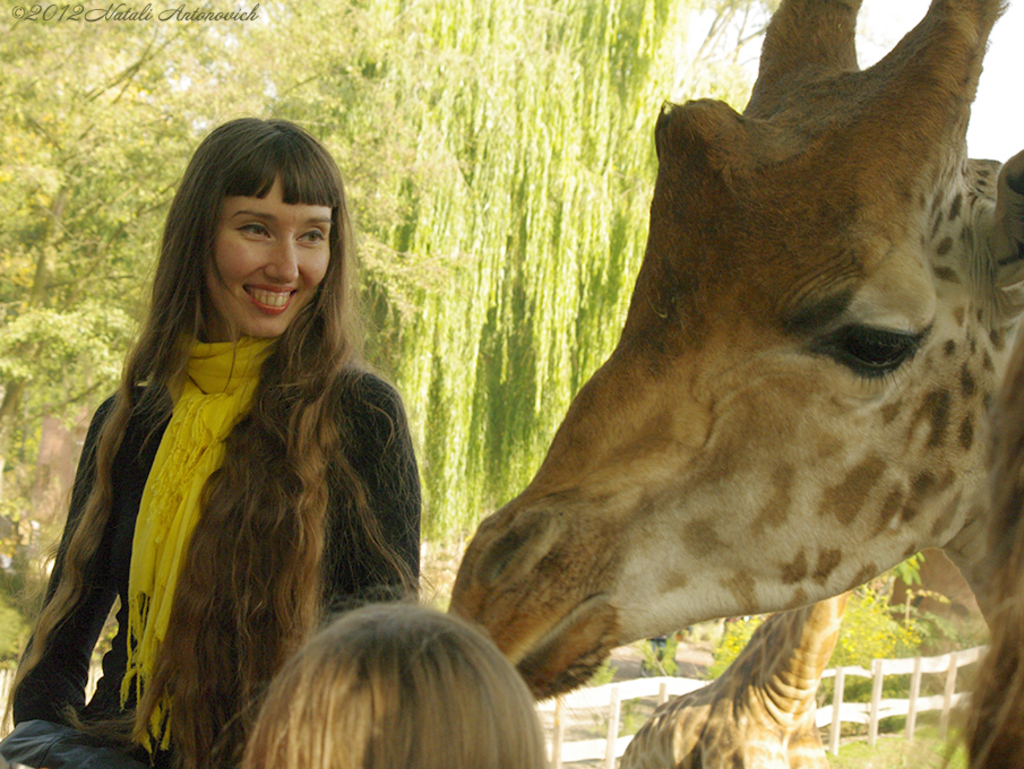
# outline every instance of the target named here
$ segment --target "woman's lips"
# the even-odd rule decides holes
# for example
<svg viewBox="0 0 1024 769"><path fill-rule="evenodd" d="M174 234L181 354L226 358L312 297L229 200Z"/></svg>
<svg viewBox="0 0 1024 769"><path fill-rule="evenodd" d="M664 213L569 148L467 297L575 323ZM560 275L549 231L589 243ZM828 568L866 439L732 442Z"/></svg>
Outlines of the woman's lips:
<svg viewBox="0 0 1024 769"><path fill-rule="evenodd" d="M294 293L294 289L274 289L263 287L246 287L247 292L255 306L263 312L278 314L286 310Z"/></svg>

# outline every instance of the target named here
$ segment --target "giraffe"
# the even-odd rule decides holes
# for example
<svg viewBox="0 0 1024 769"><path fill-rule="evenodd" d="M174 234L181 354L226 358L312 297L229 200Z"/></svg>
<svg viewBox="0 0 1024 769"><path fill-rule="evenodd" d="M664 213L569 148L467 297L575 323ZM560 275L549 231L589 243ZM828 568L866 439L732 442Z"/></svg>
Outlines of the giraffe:
<svg viewBox="0 0 1024 769"><path fill-rule="evenodd" d="M992 512L988 533L989 554L997 577L994 592L998 600L990 621L992 638L990 648L981 664L970 711L967 732L971 769L1018 769L1024 764L1021 747L1024 743L1024 551L1024 391L1024 337L1020 337L993 408L990 444L990 472L988 489Z"/></svg>
<svg viewBox="0 0 1024 769"><path fill-rule="evenodd" d="M482 624L540 697L570 690L587 679L613 647L707 618L793 609L844 592L927 547L942 547L971 584L985 613L993 608L984 536L988 508L982 498L988 403L1002 374L1024 300L1024 152L1004 163L967 159L965 134L989 33L1001 10L1000 0L934 0L925 18L881 61L862 72L857 65L853 36L859 0L783 0L767 31L756 84L743 114L710 99L663 107L654 132L659 168L652 200L648 243L618 347L575 397L538 472L522 493L481 523L465 554L454 585L451 610Z"/></svg>
<svg viewBox="0 0 1024 769"><path fill-rule="evenodd" d="M629 744L618 769L754 769L829 769L816 721L818 686L836 642L850 592L766 619L730 667L709 686L674 699L659 707Z"/></svg>

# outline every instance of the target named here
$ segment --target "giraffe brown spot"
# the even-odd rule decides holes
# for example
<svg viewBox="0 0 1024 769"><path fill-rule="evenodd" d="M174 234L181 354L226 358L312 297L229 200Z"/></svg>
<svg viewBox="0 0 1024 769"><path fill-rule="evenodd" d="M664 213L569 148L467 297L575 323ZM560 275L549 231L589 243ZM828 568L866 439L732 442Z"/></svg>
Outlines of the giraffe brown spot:
<svg viewBox="0 0 1024 769"><path fill-rule="evenodd" d="M967 399L976 392L976 382L968 364L964 363L961 369L961 385L963 396Z"/></svg>
<svg viewBox="0 0 1024 769"><path fill-rule="evenodd" d="M948 428L951 398L948 392L944 390L933 390L925 396L920 407L916 411L910 427L911 436L920 420L926 420L930 425L931 429L926 443L926 447L933 448L943 445Z"/></svg>
<svg viewBox="0 0 1024 769"><path fill-rule="evenodd" d="M958 274L953 268L936 266L933 269L933 273L938 280L958 284L961 282Z"/></svg>
<svg viewBox="0 0 1024 769"><path fill-rule="evenodd" d="M960 213L963 201L963 193L957 193L952 202L948 217L950 221L957 219Z"/></svg>
<svg viewBox="0 0 1024 769"><path fill-rule="evenodd" d="M830 575L841 562L843 557L841 549L826 549L819 552L817 563L812 578L819 584L824 585Z"/></svg>
<svg viewBox="0 0 1024 769"><path fill-rule="evenodd" d="M737 572L732 579L721 581L722 586L732 593L741 609L741 614L755 614L757 605L755 598L755 585L753 577L747 572Z"/></svg>
<svg viewBox="0 0 1024 769"><path fill-rule="evenodd" d="M970 449L973 444L974 436L973 415L968 415L962 421L959 432L959 441L962 448L966 451Z"/></svg>
<svg viewBox="0 0 1024 769"><path fill-rule="evenodd" d="M667 578L663 578L660 582L661 592L666 593L684 589L690 584L690 577L685 574L678 574Z"/></svg>
<svg viewBox="0 0 1024 769"><path fill-rule="evenodd" d="M972 227L966 226L961 230L960 237L961 241L969 251L974 249L974 233Z"/></svg>
<svg viewBox="0 0 1024 769"><path fill-rule="evenodd" d="M902 557L904 561L920 551L918 547L914 542L905 549Z"/></svg>
<svg viewBox="0 0 1024 769"><path fill-rule="evenodd" d="M726 545L718 536L711 519L702 519L691 522L684 527L683 542L688 551L699 558L706 558L721 549Z"/></svg>
<svg viewBox="0 0 1024 769"><path fill-rule="evenodd" d="M957 326L963 326L965 318L966 312L965 308L962 306L957 306L953 312L953 316Z"/></svg>
<svg viewBox="0 0 1024 769"><path fill-rule="evenodd" d="M936 249L937 256L946 256L952 249L954 244L952 237L946 236L941 240Z"/></svg>
<svg viewBox="0 0 1024 769"><path fill-rule="evenodd" d="M902 411L902 400L899 400L894 403L887 404L881 407L880 411L884 425L889 425Z"/></svg>
<svg viewBox="0 0 1024 769"><path fill-rule="evenodd" d="M953 471L949 471L941 480L931 473L926 471L918 475L911 483L910 497L903 509L901 518L903 522L908 523L916 519L921 512L923 506L950 486L955 478Z"/></svg>
<svg viewBox="0 0 1024 769"><path fill-rule="evenodd" d="M821 514L833 513L842 525L848 526L853 523L861 509L865 499L886 469L887 463L879 457L873 455L862 462L852 470L840 484L827 490L823 496Z"/></svg>
<svg viewBox="0 0 1024 769"><path fill-rule="evenodd" d="M788 564L783 564L782 569L782 580L783 584L788 585L794 584L801 581L807 576L808 568L806 553L802 547L792 562Z"/></svg>
<svg viewBox="0 0 1024 769"><path fill-rule="evenodd" d="M1005 346L1005 340L1002 332L993 329L989 335L990 340L993 347L996 351L1002 351Z"/></svg>
<svg viewBox="0 0 1024 769"><path fill-rule="evenodd" d="M825 435L827 436L820 436L817 442L817 453L819 458L826 459L839 453L843 449L844 444L833 436Z"/></svg>
<svg viewBox="0 0 1024 769"><path fill-rule="evenodd" d="M879 570L876 564L870 562L860 569L855 576L849 587L854 587L863 584L879 574Z"/></svg>
<svg viewBox="0 0 1024 769"><path fill-rule="evenodd" d="M792 489L795 472L793 467L789 465L783 465L773 470L772 481L773 494L760 511L752 526L755 534L762 534L766 527L778 528L787 522L792 505Z"/></svg>
<svg viewBox="0 0 1024 769"><path fill-rule="evenodd" d="M956 343L954 339L949 339L944 343L943 348L944 355L947 357L951 357L955 354L956 348Z"/></svg>
<svg viewBox="0 0 1024 769"><path fill-rule="evenodd" d="M891 523L900 510L905 496L903 490L897 486L891 490L882 504L874 533L876 535L888 529Z"/></svg>
<svg viewBox="0 0 1024 769"><path fill-rule="evenodd" d="M994 364L990 354L988 350L986 350L983 357L982 364L984 370L988 372L994 372Z"/></svg>

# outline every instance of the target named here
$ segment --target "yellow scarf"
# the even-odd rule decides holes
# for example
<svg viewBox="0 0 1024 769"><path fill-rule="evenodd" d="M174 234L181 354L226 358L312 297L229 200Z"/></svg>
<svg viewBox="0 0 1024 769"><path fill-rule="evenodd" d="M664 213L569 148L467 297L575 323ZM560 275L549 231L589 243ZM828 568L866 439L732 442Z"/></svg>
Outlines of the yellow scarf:
<svg viewBox="0 0 1024 769"><path fill-rule="evenodd" d="M129 577L128 662L121 689L121 703L125 706L134 687L136 701L141 701L143 689L152 676L159 647L165 637L176 587L188 549L191 535L200 515L201 494L210 475L223 463L225 437L248 408L259 377L260 367L269 353L272 340L244 338L238 342L196 344L188 362L187 377L177 399L144 488L134 534ZM170 703L165 693L152 714L147 733L135 736L152 753L154 737L162 750L169 747L170 736L166 721Z"/></svg>

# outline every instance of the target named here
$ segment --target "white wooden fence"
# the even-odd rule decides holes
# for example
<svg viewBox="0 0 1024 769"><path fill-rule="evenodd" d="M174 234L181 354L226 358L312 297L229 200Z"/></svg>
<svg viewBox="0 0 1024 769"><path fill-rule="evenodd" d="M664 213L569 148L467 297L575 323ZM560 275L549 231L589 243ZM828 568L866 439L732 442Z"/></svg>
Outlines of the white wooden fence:
<svg viewBox="0 0 1024 769"><path fill-rule="evenodd" d="M879 721L886 717L907 715L905 737L912 740L918 713L941 710L940 727L944 737L948 725L950 712L967 694L955 692L957 668L976 662L987 647L979 647L930 658L873 660L871 671L858 667L846 667L827 670L822 677L835 677L833 704L818 709L816 720L819 727L830 726L828 750L838 754L841 721L868 725L868 742L873 746L877 739ZM561 769L563 763L603 760L605 769L614 769L616 758L621 757L633 735L618 736L622 703L635 699L656 698L658 704L706 686L711 682L678 677L655 677L637 679L596 687L579 689L565 696L538 704L538 710L548 730L553 769ZM873 681L871 703L842 702L846 677L870 677ZM911 675L909 699L885 699L881 698L883 682L886 675ZM595 723L603 725L604 737L565 741L566 725L578 725L583 722L592 728ZM944 694L925 697L919 696L921 679L924 674L945 674ZM0 702L6 702L8 689L13 679L14 670L0 669ZM91 671L88 691L93 691L100 670L96 665Z"/></svg>
<svg viewBox="0 0 1024 769"><path fill-rule="evenodd" d="M958 668L976 662L987 647L978 647L929 658L873 660L871 671L858 667L845 667L826 671L823 677L836 677L833 704L818 709L816 720L819 727L830 726L828 749L834 754L838 753L841 721L868 725L868 743L873 746L877 742L879 720L893 716L907 715L905 735L908 740L913 738L918 713L940 710L940 730L945 737L951 711L968 693L955 691ZM616 759L624 753L633 735L619 736L622 703L634 699L655 697L659 705L670 699L706 686L710 682L684 678L660 677L632 680L577 690L563 697L542 703L537 707L548 730L553 769L560 769L564 763L601 760L605 769L614 769ZM872 678L872 700L868 703L843 703L845 681L850 676ZM890 675L911 675L908 699L882 699L883 678ZM566 727L588 722L592 726L600 721L604 726L604 736L590 739L565 741ZM921 678L926 674L945 675L944 694L920 697Z"/></svg>

